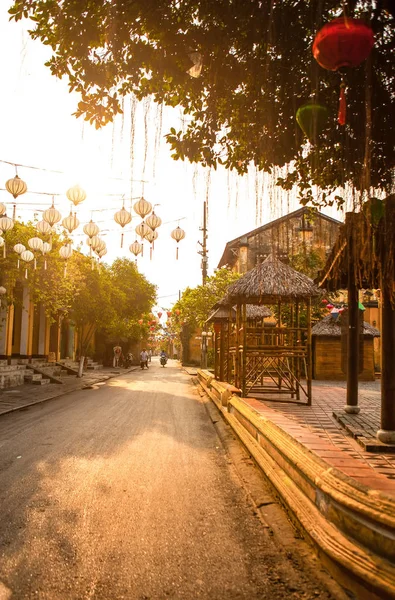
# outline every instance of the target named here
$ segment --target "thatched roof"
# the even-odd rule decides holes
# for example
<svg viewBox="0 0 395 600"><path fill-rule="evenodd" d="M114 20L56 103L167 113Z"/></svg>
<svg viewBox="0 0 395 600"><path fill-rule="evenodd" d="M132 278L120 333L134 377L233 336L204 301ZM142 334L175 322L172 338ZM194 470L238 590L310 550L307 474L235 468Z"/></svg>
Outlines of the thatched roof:
<svg viewBox="0 0 395 600"><path fill-rule="evenodd" d="M246 311L247 319L261 319L272 316L270 309L263 305L259 306L255 305L246 305ZM225 303L225 305L221 305L212 312L206 322L211 322L223 320L227 320L229 317L229 310ZM235 320L236 314L236 309L235 305L232 309L232 319ZM222 302L220 301L215 305L217 306Z"/></svg>
<svg viewBox="0 0 395 600"><path fill-rule="evenodd" d="M298 272L272 255L269 255L263 262L247 273L228 287L227 295L232 302L247 302L253 304L272 304L279 301L304 300L313 297L321 296L321 292L311 279L305 275Z"/></svg>
<svg viewBox="0 0 395 600"><path fill-rule="evenodd" d="M333 319L331 315L329 315L317 323L312 327L312 336L324 336L341 337L341 321ZM363 326L363 335L365 336L380 337L380 331L374 327L367 322L364 321Z"/></svg>

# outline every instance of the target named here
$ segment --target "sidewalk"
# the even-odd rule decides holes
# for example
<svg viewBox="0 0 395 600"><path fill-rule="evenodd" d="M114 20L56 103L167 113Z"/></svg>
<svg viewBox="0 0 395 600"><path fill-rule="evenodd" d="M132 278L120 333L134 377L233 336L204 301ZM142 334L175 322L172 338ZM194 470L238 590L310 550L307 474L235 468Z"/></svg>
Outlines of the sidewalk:
<svg viewBox="0 0 395 600"><path fill-rule="evenodd" d="M133 371L139 367L135 366L128 369L118 369L110 367L106 367L93 371L85 371L82 379L72 375L62 377L63 384L49 384L42 386L26 383L22 385L6 389L0 390L0 416L10 412L55 398L74 391L83 389L99 383L104 382L112 378Z"/></svg>
<svg viewBox="0 0 395 600"><path fill-rule="evenodd" d="M385 445L380 445L374 437L375 433L379 427L380 407L380 381L359 384L359 405L361 409L359 415L346 415L343 410L346 403L346 382L333 382L313 381L313 401L312 406L290 403L260 400L253 398L243 399L256 411L272 421L297 440L331 465L361 483L371 488L395 495L395 456L393 447L386 450ZM370 445L375 447L375 452L370 452L364 449Z"/></svg>

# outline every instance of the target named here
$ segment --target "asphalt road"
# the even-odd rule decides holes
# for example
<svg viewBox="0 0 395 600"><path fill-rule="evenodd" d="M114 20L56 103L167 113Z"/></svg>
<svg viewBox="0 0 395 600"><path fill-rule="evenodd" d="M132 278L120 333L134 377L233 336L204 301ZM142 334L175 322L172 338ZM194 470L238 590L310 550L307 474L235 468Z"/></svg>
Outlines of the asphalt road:
<svg viewBox="0 0 395 600"><path fill-rule="evenodd" d="M164 370L155 361L149 371L136 371L90 390L81 391L0 418L0 600L44 599L53 600L121 599L152 600L174 598L181 600L207 599L214 600L238 599L257 600L337 598L283 546L279 545L273 532L262 523L190 377L170 361Z"/></svg>

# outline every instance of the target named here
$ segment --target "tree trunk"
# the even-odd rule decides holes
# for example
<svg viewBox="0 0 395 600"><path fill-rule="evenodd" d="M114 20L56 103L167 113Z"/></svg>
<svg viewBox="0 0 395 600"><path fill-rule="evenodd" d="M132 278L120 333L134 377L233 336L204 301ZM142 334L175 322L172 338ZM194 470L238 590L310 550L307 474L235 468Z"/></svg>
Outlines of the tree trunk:
<svg viewBox="0 0 395 600"><path fill-rule="evenodd" d="M77 377L80 378L83 376L83 370L85 358L85 356L81 355L80 358L79 364L78 373Z"/></svg>

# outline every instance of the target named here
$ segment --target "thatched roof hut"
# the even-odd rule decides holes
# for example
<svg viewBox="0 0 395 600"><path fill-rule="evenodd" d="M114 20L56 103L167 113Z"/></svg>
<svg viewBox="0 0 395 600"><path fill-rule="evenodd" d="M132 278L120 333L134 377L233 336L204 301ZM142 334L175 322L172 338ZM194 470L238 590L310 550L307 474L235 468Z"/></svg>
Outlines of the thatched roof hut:
<svg viewBox="0 0 395 600"><path fill-rule="evenodd" d="M247 273L234 283L229 286L227 295L232 303L237 302L247 302L251 304L271 304L276 303L280 300L286 302L291 302L320 296L321 292L311 279L305 275L295 270L270 254L263 262Z"/></svg>
<svg viewBox="0 0 395 600"><path fill-rule="evenodd" d="M327 315L326 317L317 323L312 327L312 336L320 336L341 337L341 323L337 320L333 319L331 315ZM378 329L374 327L367 322L363 321L363 336L379 337L380 333Z"/></svg>
<svg viewBox="0 0 395 600"><path fill-rule="evenodd" d="M246 316L248 320L259 320L268 317L272 316L270 309L263 305L259 306L250 304L246 306ZM219 308L214 309L205 323L224 320L229 320L229 310L226 305L222 305L218 306L220 303L215 304ZM234 305L232 308L232 320L236 320L236 308Z"/></svg>

